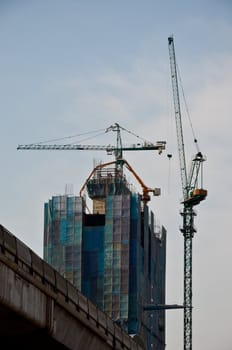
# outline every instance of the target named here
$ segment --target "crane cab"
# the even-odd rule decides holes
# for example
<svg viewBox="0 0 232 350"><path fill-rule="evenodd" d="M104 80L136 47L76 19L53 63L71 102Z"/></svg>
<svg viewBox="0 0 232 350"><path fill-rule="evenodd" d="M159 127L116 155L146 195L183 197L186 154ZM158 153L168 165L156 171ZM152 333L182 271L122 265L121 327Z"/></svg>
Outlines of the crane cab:
<svg viewBox="0 0 232 350"><path fill-rule="evenodd" d="M184 201L184 205L185 204L189 206L194 206L198 204L203 200L206 198L207 194L207 190L203 189L199 189L197 188L190 192L189 197Z"/></svg>

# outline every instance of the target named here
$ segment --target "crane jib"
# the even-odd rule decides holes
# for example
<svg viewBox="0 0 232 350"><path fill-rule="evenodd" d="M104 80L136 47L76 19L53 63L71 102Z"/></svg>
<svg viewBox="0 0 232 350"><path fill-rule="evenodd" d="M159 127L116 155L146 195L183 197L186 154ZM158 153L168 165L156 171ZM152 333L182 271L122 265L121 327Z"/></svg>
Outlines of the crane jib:
<svg viewBox="0 0 232 350"><path fill-rule="evenodd" d="M106 146L98 145L73 145L69 144L65 145L43 145L37 144L19 145L16 150L103 150L109 152L114 152L119 150L128 151L134 151L153 150L157 150L161 151L165 149L165 142L163 141L156 144L142 145L138 144L126 146L121 146L123 147L118 149L118 148L114 146L110 145L104 145Z"/></svg>

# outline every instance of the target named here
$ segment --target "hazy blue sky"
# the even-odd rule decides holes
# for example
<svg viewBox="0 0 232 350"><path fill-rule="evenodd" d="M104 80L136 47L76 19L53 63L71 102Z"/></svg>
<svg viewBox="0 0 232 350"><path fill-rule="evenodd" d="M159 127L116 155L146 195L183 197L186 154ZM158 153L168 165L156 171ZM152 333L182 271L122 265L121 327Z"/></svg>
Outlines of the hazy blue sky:
<svg viewBox="0 0 232 350"><path fill-rule="evenodd" d="M43 205L53 194L63 194L67 183L73 183L76 195L92 169L94 158L103 161L113 159L102 152L55 152L16 151L17 145L53 139L99 129L104 129L116 122L150 141L167 140L167 151L160 155L152 152L125 154L125 158L129 161L148 186L161 187L162 195L152 199L150 206L168 232L167 247L167 303L183 303L183 238L178 230L181 223L180 211L181 189L170 75L168 45L168 35L174 34L177 60L191 117L201 150L207 157L204 173L204 186L209 190L209 197L197 209L198 215L195 222L198 230L193 242L193 348L200 350L232 350L232 303L231 256L232 236L230 231L231 223L231 178L232 158L231 154L232 104L232 1L181 1L81 0L42 0L38 1L0 0L0 114L1 118L0 147L1 170L0 175L0 222L41 256L43 243ZM167 350L183 349L183 311L167 311ZM195 150L183 103L182 109L187 160L190 161ZM111 133L86 142L94 144L115 143L115 134ZM173 153L172 161L168 162L167 153ZM128 144L127 135L123 134L123 142Z"/></svg>

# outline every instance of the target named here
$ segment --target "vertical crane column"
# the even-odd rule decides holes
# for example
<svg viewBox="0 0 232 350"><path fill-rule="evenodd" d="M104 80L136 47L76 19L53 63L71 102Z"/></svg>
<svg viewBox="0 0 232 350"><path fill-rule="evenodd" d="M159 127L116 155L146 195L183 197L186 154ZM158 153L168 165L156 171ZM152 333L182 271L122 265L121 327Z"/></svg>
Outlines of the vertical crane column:
<svg viewBox="0 0 232 350"><path fill-rule="evenodd" d="M184 350L192 350L192 248L193 226L193 220L194 214L192 206L188 207L185 205L182 213L183 219L183 225L182 230L184 238L184 308ZM169 37L168 39L171 73L173 93L176 125L178 145L180 167L182 187L183 195L185 201L188 195L187 182L187 176L185 156L183 134L182 127L180 103L178 87L178 83L176 67L176 61L175 54L173 37Z"/></svg>
<svg viewBox="0 0 232 350"><path fill-rule="evenodd" d="M197 188L198 182L198 176L201 169L202 171L202 164L205 159L200 151L194 156L190 170L187 177L183 134L182 127L180 103L179 96L175 54L173 37L169 37L168 40L171 72L173 93L175 113L176 124L180 167L184 208L181 214L183 217L183 226L181 230L184 237L184 350L192 350L192 241L194 234L196 231L194 227L194 221L195 213L193 207L205 199L207 195L207 191L201 188ZM194 141L197 142L196 138Z"/></svg>
<svg viewBox="0 0 232 350"><path fill-rule="evenodd" d="M195 231L194 226L194 219L195 213L192 206L188 207L185 205L182 213L183 217L183 226L181 230L183 234L184 238L184 307L185 305L184 312L184 350L192 350L192 240Z"/></svg>

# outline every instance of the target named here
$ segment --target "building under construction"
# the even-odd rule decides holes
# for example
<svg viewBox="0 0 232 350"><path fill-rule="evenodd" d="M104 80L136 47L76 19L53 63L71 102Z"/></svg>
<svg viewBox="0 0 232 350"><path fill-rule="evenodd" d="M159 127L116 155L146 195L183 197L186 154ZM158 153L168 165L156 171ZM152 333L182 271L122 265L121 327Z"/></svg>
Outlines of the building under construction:
<svg viewBox="0 0 232 350"><path fill-rule="evenodd" d="M141 195L133 191L120 167L111 168L102 166L97 166L85 183L93 209L91 215L87 210L84 196L63 195L59 196L54 196L45 204L44 221L44 259L54 267L115 321L119 324L130 334L134 336L143 344L145 349L165 349L165 311L145 311L144 307L149 304L165 304L165 271L166 249L166 232L164 227L158 227L155 217L147 205L148 195L146 191Z"/></svg>

